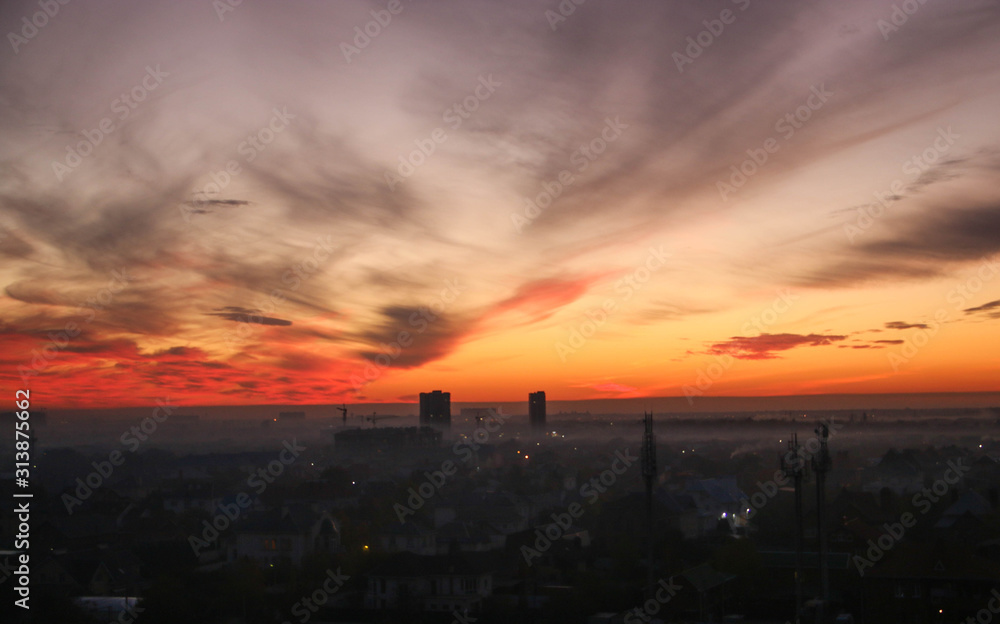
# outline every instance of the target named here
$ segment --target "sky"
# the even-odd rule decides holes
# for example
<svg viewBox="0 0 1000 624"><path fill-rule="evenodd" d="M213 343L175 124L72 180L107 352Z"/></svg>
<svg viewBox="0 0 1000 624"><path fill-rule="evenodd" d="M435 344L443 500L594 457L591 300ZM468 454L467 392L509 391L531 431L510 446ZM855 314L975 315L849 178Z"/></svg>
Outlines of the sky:
<svg viewBox="0 0 1000 624"><path fill-rule="evenodd" d="M141 2L3 2L0 11L0 172L0 379L5 395L26 387L37 406L93 408L151 404L224 405L414 401L419 392L443 388L457 401L520 401L535 389L562 400L675 396L694 404L705 397L999 391L1000 380L1000 3L984 0L807 2L748 0L612 2L488 1L261 2L152 0Z"/></svg>

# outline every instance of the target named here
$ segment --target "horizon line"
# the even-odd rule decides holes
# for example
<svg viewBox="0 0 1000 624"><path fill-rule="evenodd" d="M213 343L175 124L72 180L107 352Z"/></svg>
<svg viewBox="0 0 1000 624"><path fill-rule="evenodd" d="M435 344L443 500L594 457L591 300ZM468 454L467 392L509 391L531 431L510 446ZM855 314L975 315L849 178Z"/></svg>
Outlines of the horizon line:
<svg viewBox="0 0 1000 624"><path fill-rule="evenodd" d="M929 409L950 407L981 408L1000 407L1000 390L994 391L899 393L836 393L769 395L730 395L702 396L679 412L696 413L700 411L695 405L716 401L750 400L754 401L807 399L813 401L825 398L847 400L858 398L887 399L907 397L971 398L995 395L995 400L977 405L930 405L914 408L909 406L885 407L879 409ZM407 400L400 399L393 401L376 400L352 402L336 401L317 403L260 403L246 404L238 403L216 404L181 404L167 403L172 407L189 409L198 408L216 408L223 409L283 407L293 406L304 407L321 407L339 405L418 405L419 399ZM583 399L547 399L546 403L575 403L657 401L689 401L684 395L641 397L599 397ZM97 407L57 407L53 408L39 407L36 411L57 412L74 411L106 411L158 407L155 401L150 403ZM507 400L499 399L452 401L453 404L474 405L513 403L528 403L526 399ZM824 408L812 407L807 409L875 409L871 407L851 407L842 406ZM767 411L780 411L793 408L774 408ZM169 396L165 401L171 401ZM747 411L760 411L752 409Z"/></svg>

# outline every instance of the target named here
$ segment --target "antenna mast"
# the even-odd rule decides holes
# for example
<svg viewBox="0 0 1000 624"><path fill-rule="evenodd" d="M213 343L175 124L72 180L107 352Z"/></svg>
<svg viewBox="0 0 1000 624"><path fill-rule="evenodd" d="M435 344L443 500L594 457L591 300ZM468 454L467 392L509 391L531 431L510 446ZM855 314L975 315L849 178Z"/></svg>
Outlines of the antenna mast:
<svg viewBox="0 0 1000 624"><path fill-rule="evenodd" d="M652 412L644 412L644 431L641 452L641 458L642 472L645 483L646 494L647 554L648 559L647 572L647 586L651 589L653 585L653 520L652 487L657 473L656 460L656 443L653 431L653 417Z"/></svg>

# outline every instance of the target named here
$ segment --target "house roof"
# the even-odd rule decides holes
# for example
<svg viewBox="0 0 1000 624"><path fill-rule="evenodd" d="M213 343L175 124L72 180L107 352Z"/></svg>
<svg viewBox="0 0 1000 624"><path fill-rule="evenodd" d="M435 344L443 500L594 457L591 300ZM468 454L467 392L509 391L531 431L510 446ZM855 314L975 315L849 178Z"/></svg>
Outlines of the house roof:
<svg viewBox="0 0 1000 624"><path fill-rule="evenodd" d="M968 513L976 517L981 517L986 516L992 513L992 507L987 499L974 490L966 490L959 496L958 500L945 510L937 526L948 525L952 524L956 519L965 514Z"/></svg>
<svg viewBox="0 0 1000 624"><path fill-rule="evenodd" d="M918 476L923 472L916 452L911 449L907 449L901 452L894 449L889 449L880 460L876 468L877 472L888 473L898 476L909 476L913 477Z"/></svg>
<svg viewBox="0 0 1000 624"><path fill-rule="evenodd" d="M736 576L718 571L708 563L704 563L684 571L680 575L688 582L699 592L704 592L719 586L737 577Z"/></svg>

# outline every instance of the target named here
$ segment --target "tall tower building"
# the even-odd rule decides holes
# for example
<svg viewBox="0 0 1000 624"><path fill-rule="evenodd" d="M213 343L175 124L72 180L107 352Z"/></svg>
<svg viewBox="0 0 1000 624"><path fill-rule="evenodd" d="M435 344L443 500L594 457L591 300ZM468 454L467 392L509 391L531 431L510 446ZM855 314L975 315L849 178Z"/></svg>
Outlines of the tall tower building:
<svg viewBox="0 0 1000 624"><path fill-rule="evenodd" d="M529 419L532 433L536 435L542 435L546 430L546 399L544 390L532 393L529 393Z"/></svg>
<svg viewBox="0 0 1000 624"><path fill-rule="evenodd" d="M420 410L419 421L421 426L429 426L446 431L450 430L451 421L450 400L450 393L436 390L429 393L420 393Z"/></svg>

